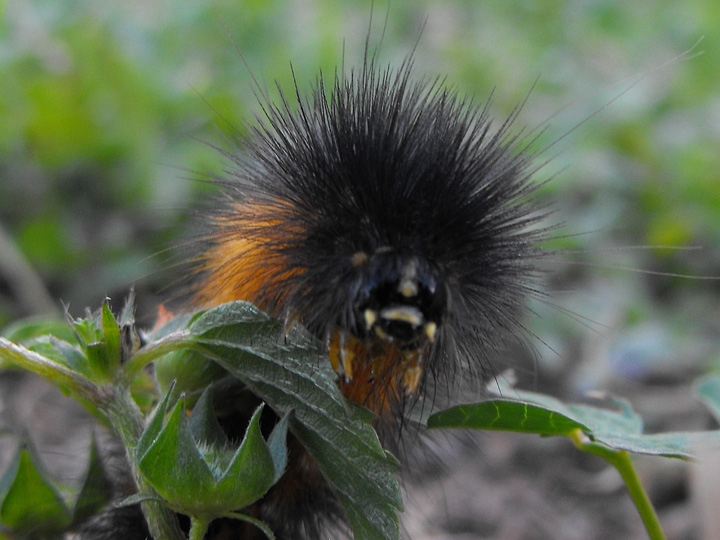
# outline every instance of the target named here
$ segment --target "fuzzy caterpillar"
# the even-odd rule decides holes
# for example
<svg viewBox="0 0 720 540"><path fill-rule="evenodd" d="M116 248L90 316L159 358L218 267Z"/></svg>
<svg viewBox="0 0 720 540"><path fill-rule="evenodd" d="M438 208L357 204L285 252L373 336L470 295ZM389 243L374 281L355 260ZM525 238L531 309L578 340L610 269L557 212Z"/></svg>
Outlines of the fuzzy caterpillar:
<svg viewBox="0 0 720 540"><path fill-rule="evenodd" d="M488 361L507 336L524 332L521 321L525 298L537 291L536 261L545 255L539 245L549 232L538 224L543 215L533 198L531 141L512 133L517 111L497 127L492 124L487 108L469 103L437 81L415 80L410 58L397 69L381 67L368 55L360 69L337 75L326 98L326 82L321 76L310 97L263 104L266 116L228 155L236 165L227 177L219 178L223 199L207 216L207 232L200 237L193 294L195 304L205 307L233 300L247 300L291 324L301 324L327 344L329 359L338 376L338 384L347 398L372 410L377 416L376 427L385 446L395 447L408 407L418 398L451 390L448 380L468 362L473 373L491 373ZM318 501L318 509L308 509L306 503L317 491L317 473L301 449L296 449L295 461L286 475L259 506L258 513L282 538L321 537L322 525L317 513L336 514L330 501Z"/></svg>

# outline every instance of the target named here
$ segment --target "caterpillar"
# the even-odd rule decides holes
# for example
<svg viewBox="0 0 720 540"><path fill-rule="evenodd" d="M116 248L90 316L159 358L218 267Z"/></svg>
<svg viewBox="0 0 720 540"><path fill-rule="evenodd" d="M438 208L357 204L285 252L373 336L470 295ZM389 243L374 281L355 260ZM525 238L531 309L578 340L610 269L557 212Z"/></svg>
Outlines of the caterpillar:
<svg viewBox="0 0 720 540"><path fill-rule="evenodd" d="M404 396L416 394L442 373L454 369L462 357L472 358L481 373L489 350L497 349L500 335L517 333L525 296L536 291L535 261L544 254L539 246L548 229L535 227L543 215L533 202L532 157L524 148L529 142L511 132L514 115L494 131L486 107L475 107L436 82L413 81L411 60L396 70L380 68L369 58L359 71L336 78L327 101L322 77L309 100L300 97L295 105L266 103L267 122L255 128L231 156L237 167L223 183L223 201L208 217L210 227L197 260L198 279L194 291L194 302L205 307L232 300L248 300L288 322L298 322L328 344L329 356L346 396L381 415L394 415Z"/></svg>
<svg viewBox="0 0 720 540"><path fill-rule="evenodd" d="M414 79L412 56L396 68L382 66L366 51L364 64L327 82L321 75L309 96L282 97L279 104L263 101L264 118L227 154L235 167L221 179L222 200L206 215L207 232L200 236L200 252L194 259L196 278L192 291L194 304L205 307L233 300L249 301L289 324L301 324L327 345L328 357L338 377L338 384L346 397L376 413L376 428L386 446L395 447L410 404L421 397L449 391L451 377L465 370L487 379L491 370L489 359L506 338L524 332L521 321L526 297L537 293L537 260L545 255L540 246L549 229L540 225L544 212L534 200L532 139L513 132L517 111L495 127L487 103L481 107L464 99L439 80ZM281 538L322 537L315 514L306 504L316 493L316 471L299 448L293 467L265 499L273 512L258 511Z"/></svg>

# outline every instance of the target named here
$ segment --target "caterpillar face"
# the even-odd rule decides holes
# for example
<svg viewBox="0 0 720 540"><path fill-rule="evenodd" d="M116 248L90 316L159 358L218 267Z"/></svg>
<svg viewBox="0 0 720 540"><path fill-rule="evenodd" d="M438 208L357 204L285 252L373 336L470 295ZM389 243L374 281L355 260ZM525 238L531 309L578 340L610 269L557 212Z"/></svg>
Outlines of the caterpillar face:
<svg viewBox="0 0 720 540"><path fill-rule="evenodd" d="M400 348L409 349L422 347L426 343L435 341L437 331L442 322L447 310L447 300L444 287L439 278L427 262L412 256L406 257L397 256L389 246L378 250L370 256L360 251L353 256L353 265L363 268L367 266L363 278L364 284L354 302L355 308L354 316L359 322L354 329L350 330L353 334L367 339L374 337L396 344Z"/></svg>
<svg viewBox="0 0 720 540"><path fill-rule="evenodd" d="M410 60L395 71L379 68L371 58L357 71L338 75L329 94L321 77L310 99L262 104L266 115L250 133L239 139L236 151L228 154L236 167L220 182L224 188L221 210L213 213L198 261L199 278L195 299L202 306L236 299L249 300L275 315L303 325L328 344L329 356L346 396L379 412L387 411L405 395L420 392L428 380L470 361L478 370L508 332L517 332L524 298L534 290L535 265L545 231L534 226L541 217L531 197L529 141L510 133L515 114L498 127L491 125L487 108L468 103L437 81L413 81Z"/></svg>

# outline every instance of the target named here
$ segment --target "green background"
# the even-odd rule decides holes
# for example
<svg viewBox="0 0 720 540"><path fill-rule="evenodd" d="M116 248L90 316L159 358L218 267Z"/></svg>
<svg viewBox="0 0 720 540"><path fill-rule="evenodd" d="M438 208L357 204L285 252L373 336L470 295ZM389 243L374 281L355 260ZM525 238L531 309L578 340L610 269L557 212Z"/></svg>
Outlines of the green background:
<svg viewBox="0 0 720 540"><path fill-rule="evenodd" d="M720 12L715 1L524 1L482 2L429 0L391 3L380 59L392 64L400 62L418 42L415 54L417 76L447 76L448 83L482 104L494 90L492 109L500 122L531 92L517 125L544 129L537 148L556 142L539 159L553 158L537 175L539 181L551 178L541 195L557 209L551 220L562 224L548 249L566 250L545 265L549 302L533 305L537 315L528 321L535 353L527 354L527 374L578 389L607 386L608 379L690 380L718 356L720 282L600 268L610 266L703 276L720 274ZM155 305L170 296L178 273L166 248L193 234L190 213L202 206L212 188L190 179L221 172L225 161L203 141L223 146L225 136L260 112L241 53L260 84L292 91L291 62L301 91L309 91L319 70L331 77L344 52L347 66L361 62L372 2L203 1L13 1L0 5L0 241L0 324L66 304L75 314L109 296L119 301L134 284L141 304L141 319L150 324ZM376 1L371 46L378 44L388 4ZM13 278L12 262L19 255L21 272ZM507 362L524 369L513 352ZM36 297L23 293L23 286L42 293ZM44 287L31 282L34 271Z"/></svg>

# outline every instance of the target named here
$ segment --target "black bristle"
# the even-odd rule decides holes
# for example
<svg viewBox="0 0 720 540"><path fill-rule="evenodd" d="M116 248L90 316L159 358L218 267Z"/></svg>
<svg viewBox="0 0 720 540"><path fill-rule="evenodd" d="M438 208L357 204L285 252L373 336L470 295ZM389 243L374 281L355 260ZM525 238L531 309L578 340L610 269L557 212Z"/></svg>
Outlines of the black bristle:
<svg viewBox="0 0 720 540"><path fill-rule="evenodd" d="M415 80L411 57L397 69L378 67L372 57L358 70L337 74L329 94L322 74L309 97L304 99L296 84L293 101L282 94L278 105L262 94L263 116L245 137L237 137L232 169L221 179L222 203L210 212L210 232L201 240L197 292L202 304L244 298L293 323L301 323L323 341L359 339L367 364L388 355L381 369L358 366L370 373L365 380L341 373L339 384L349 398L373 409L378 415L376 427L384 445L393 452L412 453L403 439L403 427L413 423L405 415L421 395L430 403L446 400L456 380L485 379L493 373L490 360L509 338L526 335L522 320L526 298L537 294L537 261L547 255L539 245L550 231L539 224L546 214L533 197L537 186L531 178L536 169L532 136L515 132L514 125L521 106L496 127L490 117L490 100L481 106L460 97L441 80ZM337 522L337 506L321 481L300 488L300 507L289 502L297 499L297 485L281 481L255 510L284 538L319 538L327 523ZM399 303L438 327L437 337L426 342L419 329L403 320L387 320L379 337L364 325L363 310L376 312ZM416 348L422 360L422 376L410 392L398 391L395 382L407 367L395 359ZM397 292L404 273L410 273L414 296L406 300Z"/></svg>
<svg viewBox="0 0 720 540"><path fill-rule="evenodd" d="M283 97L281 104L263 103L266 115L247 137L239 138L230 179L225 177L226 216L241 235L263 239L269 257L280 261L278 269L295 268L300 271L290 277L269 274L265 290L259 291L257 300L281 315L296 318L320 337L327 338L338 327L351 329L358 325L353 305L369 277L351 266L352 254L390 248L399 258L416 257L425 262L447 295L448 308L433 359L454 363L459 353L482 363L507 333L522 333L520 320L527 295L535 294L538 259L546 255L539 246L549 231L537 225L544 216L533 198L534 155L527 149L533 141L512 132L519 108L503 123L495 127L489 115L489 100L483 107L460 97L440 80L414 80L410 59L397 70L379 68L369 59L361 69L336 77L328 100L324 78L320 76L310 98L303 99L298 89L296 103ZM222 244L226 238L214 231L207 240ZM245 203L262 213L244 214ZM454 368L448 365L433 370Z"/></svg>

